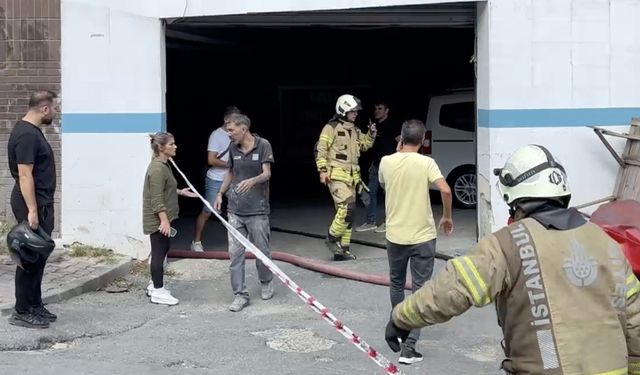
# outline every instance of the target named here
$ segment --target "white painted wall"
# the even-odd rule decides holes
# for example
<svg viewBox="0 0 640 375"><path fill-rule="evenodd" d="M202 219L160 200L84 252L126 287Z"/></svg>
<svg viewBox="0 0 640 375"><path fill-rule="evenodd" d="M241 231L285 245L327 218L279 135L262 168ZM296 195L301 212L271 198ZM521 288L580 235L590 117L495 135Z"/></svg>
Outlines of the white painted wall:
<svg viewBox="0 0 640 375"><path fill-rule="evenodd" d="M568 175L568 182L572 195L571 205L578 205L608 196L612 194L619 165L606 150L592 130L588 128L573 128L560 127L556 128L523 128L515 130L509 129L491 129L491 145L490 170L503 167L508 157L517 147L527 144L540 144L549 149L565 168ZM491 174L491 199L493 225L492 230L496 230L506 224L508 217L508 207L504 202L496 186L497 178ZM625 142L617 138L607 137L612 144L621 152ZM606 127L611 130L627 131L629 126ZM593 206L582 210L589 213L593 211L598 206Z"/></svg>
<svg viewBox="0 0 640 375"><path fill-rule="evenodd" d="M146 257L149 248L148 237L143 235L141 215L142 209L142 190L144 173L151 158L148 136L144 134L90 134L74 133L64 134L63 155L63 193L62 240L66 243L75 241L96 246L104 246L134 257ZM102 152L95 151L102 148Z"/></svg>
<svg viewBox="0 0 640 375"><path fill-rule="evenodd" d="M594 107L637 107L639 94L637 88L640 83L640 71L637 67L637 59L640 55L640 29L635 25L640 14L640 3L636 0L491 0L489 4L490 10L491 88L490 100L494 108L571 108Z"/></svg>
<svg viewBox="0 0 640 375"><path fill-rule="evenodd" d="M163 81L164 32L160 20L70 1L63 1L62 6L62 84L64 88L64 113L154 113L163 111L164 90Z"/></svg>
<svg viewBox="0 0 640 375"><path fill-rule="evenodd" d="M477 180L478 198L477 202L478 232L480 236L492 232L494 221L491 194L492 190L490 185L493 181L491 173L491 134L490 129L478 127L476 135L477 153ZM491 87L490 82L491 74L490 65L491 59L489 37L491 16L490 3L477 3L476 45L476 108L491 109L490 92Z"/></svg>
<svg viewBox="0 0 640 375"><path fill-rule="evenodd" d="M164 33L160 20L104 7L92 6L86 2L62 1L62 93L63 107L62 130L62 205L61 234L63 242L77 241L96 246L105 246L135 257L146 257L149 248L148 237L142 235L142 181L150 156L148 132L161 130L162 124L161 117L164 112ZM112 114L119 114L118 118L108 117ZM126 2L133 7L135 2Z"/></svg>
<svg viewBox="0 0 640 375"><path fill-rule="evenodd" d="M633 0L492 0L487 4L479 4L478 45L478 108L493 110L510 109L599 108L640 108L640 70L636 67L640 57L640 29L635 25L640 17L640 2ZM496 179L492 174L493 168L502 167L507 157L519 146L537 142L546 146L563 161L567 170L573 197L572 204L580 204L612 194L618 167L591 129L583 127L532 127L498 128L479 128L478 159L480 206L487 206L487 211L479 210L478 217L486 223L480 227L481 235L498 228L506 222L508 213L495 187ZM606 125L622 125L617 129L626 130L630 118L625 121L615 121ZM620 152L625 142L613 140Z"/></svg>

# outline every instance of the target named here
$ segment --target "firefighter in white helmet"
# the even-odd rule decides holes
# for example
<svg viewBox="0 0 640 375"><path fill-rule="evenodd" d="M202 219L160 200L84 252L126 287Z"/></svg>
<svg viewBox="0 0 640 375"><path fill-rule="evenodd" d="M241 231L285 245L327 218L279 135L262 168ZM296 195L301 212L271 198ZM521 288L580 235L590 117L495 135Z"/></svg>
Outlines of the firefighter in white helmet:
<svg viewBox="0 0 640 375"><path fill-rule="evenodd" d="M328 186L336 208L336 214L330 226L326 240L327 245L334 255L334 260L341 260L356 259L349 249L356 204L356 189L362 188L360 170L358 162L361 151L365 151L372 147L376 134L375 125L370 126L368 133L364 134L354 124L358 111L362 109L360 100L352 95L346 94L338 98L335 108L336 114L322 130L315 151L317 169L320 175L320 182Z"/></svg>
<svg viewBox="0 0 640 375"><path fill-rule="evenodd" d="M503 346L505 355L501 368L509 374L640 374L640 285L618 244L596 225L585 220L577 210L567 208L571 196L564 167L543 146L527 145L517 150L507 161L504 168L494 170L499 179L499 190L509 207L513 223L480 240L478 245L466 255L450 260L444 270L394 309L384 337L393 351L399 351L410 330L441 323L463 313L472 306L480 307L495 303L498 321L504 336Z"/></svg>

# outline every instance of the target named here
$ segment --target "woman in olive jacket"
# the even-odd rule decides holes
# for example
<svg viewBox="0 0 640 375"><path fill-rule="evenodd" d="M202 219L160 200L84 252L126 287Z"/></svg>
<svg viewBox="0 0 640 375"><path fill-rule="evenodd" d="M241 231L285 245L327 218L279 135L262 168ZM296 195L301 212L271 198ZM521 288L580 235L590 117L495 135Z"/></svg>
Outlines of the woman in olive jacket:
<svg viewBox="0 0 640 375"><path fill-rule="evenodd" d="M143 233L150 235L151 249L151 255L150 270L152 279L147 288L147 294L150 298L151 302L161 304L174 305L179 302L164 286L163 279L165 258L170 246L170 237L174 236L175 232L170 223L178 217L179 208L178 203L178 196L197 197L197 195L188 188L178 189L176 180L168 163L168 159L175 156L177 148L173 134L165 132L150 135L151 145L154 156L147 169L144 182L143 195Z"/></svg>

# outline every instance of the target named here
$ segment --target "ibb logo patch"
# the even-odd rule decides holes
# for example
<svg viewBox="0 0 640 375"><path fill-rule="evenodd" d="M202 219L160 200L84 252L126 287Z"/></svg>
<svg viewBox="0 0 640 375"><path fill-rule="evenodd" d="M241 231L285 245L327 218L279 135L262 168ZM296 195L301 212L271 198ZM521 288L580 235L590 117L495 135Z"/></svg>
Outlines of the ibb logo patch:
<svg viewBox="0 0 640 375"><path fill-rule="evenodd" d="M563 181L562 175L556 171L553 171L549 176L549 181L554 184L557 185L561 184Z"/></svg>

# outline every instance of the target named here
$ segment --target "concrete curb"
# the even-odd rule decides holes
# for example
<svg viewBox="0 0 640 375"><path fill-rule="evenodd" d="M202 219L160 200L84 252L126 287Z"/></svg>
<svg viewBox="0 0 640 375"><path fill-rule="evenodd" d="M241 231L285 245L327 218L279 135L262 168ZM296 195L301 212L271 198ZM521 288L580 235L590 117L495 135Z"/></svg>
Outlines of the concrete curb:
<svg viewBox="0 0 640 375"><path fill-rule="evenodd" d="M95 291L105 286L117 278L125 276L130 273L134 260L126 258L121 260L111 268L105 270L101 273L96 275L80 278L71 282L63 288L55 290L43 296L42 300L44 304L52 303L56 303L88 292ZM13 310L13 303L9 303L0 305L0 316L8 316Z"/></svg>

